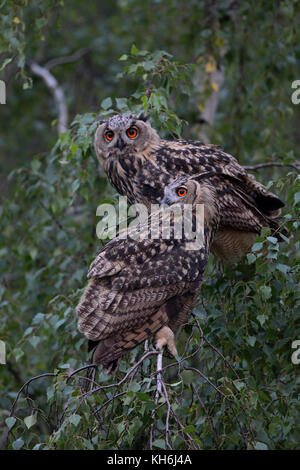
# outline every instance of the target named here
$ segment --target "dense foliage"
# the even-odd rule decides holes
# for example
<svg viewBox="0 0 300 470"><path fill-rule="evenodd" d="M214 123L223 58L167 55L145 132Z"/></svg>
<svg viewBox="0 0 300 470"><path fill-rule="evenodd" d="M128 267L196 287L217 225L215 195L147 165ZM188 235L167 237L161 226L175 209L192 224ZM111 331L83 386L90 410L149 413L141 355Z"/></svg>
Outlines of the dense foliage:
<svg viewBox="0 0 300 470"><path fill-rule="evenodd" d="M275 8L272 2L188 1L182 12L182 1L128 0L82 3L7 1L1 3L0 50L2 65L0 78L7 82L7 105L1 106L0 161L2 199L1 203L0 294L1 298L0 341L6 345L7 363L0 366L0 443L10 449L169 449L296 449L299 445L299 365L292 363L292 342L300 338L299 315L300 240L299 236L300 178L297 169L300 107L291 103L291 82L300 78L299 58L300 46L299 30L300 10L296 1L280 1ZM194 315L178 339L180 364L165 356L161 397L157 397L156 354L140 347L122 362L118 376L110 378L98 371L96 375L97 390L84 391L80 377L87 371L76 370L87 364L86 340L76 329L75 307L85 284L87 268L102 242L96 238L97 206L105 201L117 204L117 195L99 168L93 148L93 138L99 115L105 116L130 110L149 112L152 123L163 137L202 138L221 145L247 166L275 161L282 165L259 169L255 176L285 200L282 220L287 232L279 244L265 229L249 254L234 267L222 267L211 257ZM44 65L57 58L70 55L79 50L78 58L49 69L63 87L72 122L68 131L57 138L55 123L57 111L50 93L40 79L33 77L29 66L32 60ZM203 121L203 113L213 93L219 103L212 126ZM220 91L214 76L215 71L224 71L224 83Z"/></svg>

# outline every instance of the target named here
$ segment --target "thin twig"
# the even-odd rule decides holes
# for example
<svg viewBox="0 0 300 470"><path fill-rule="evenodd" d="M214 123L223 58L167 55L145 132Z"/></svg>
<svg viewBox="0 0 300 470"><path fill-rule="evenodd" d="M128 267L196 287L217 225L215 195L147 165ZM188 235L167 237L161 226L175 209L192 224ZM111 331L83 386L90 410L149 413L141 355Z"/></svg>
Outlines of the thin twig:
<svg viewBox="0 0 300 470"><path fill-rule="evenodd" d="M162 367L162 362L163 354L164 353L160 352L157 357L157 378L156 376L157 382L157 386L155 399L156 403L157 403L162 390L162 377L161 373Z"/></svg>
<svg viewBox="0 0 300 470"><path fill-rule="evenodd" d="M90 52L90 50L86 48L82 48L70 55L56 58L50 60L43 66L48 70L56 66L74 62L78 60L83 56L89 52Z"/></svg>
<svg viewBox="0 0 300 470"><path fill-rule="evenodd" d="M14 410L17 402L22 392L25 388L29 386L30 383L41 378L46 377L52 377L58 375L55 373L45 373L31 378L22 386L18 392L16 397L12 405L11 409L10 416L13 416Z"/></svg>
<svg viewBox="0 0 300 470"><path fill-rule="evenodd" d="M297 170L298 171L300 171L300 162L287 163L281 162L267 162L258 164L255 165L243 166L244 169L249 170L256 171L263 168L272 167L283 167L288 166L293 168Z"/></svg>
<svg viewBox="0 0 300 470"><path fill-rule="evenodd" d="M113 384L105 385L96 388L81 395L80 398L88 396L98 392L104 389L112 388L114 387L118 387L124 383L132 374L136 373L137 370L141 363L148 357L152 355L156 355L160 353L157 351L150 351L145 354L142 357L126 374L120 381Z"/></svg>

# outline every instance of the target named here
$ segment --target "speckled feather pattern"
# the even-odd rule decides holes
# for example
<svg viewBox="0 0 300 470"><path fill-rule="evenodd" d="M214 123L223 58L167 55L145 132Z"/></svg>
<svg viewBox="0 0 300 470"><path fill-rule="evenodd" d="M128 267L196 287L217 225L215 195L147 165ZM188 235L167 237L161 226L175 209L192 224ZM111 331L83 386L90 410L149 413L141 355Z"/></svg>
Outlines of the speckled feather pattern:
<svg viewBox="0 0 300 470"><path fill-rule="evenodd" d="M99 127L95 136L95 147L98 158L106 173L110 182L120 194L127 196L130 203L143 203L148 206L152 203L159 203L163 196L165 187L175 178L182 176L190 176L213 171L229 178L218 181L217 196L222 207L219 234L212 246L212 250L222 258L222 235L229 241L229 234L233 235L232 259L236 258L236 240L241 232L259 234L262 226L269 226L275 233L278 228L278 223L274 220L280 213L280 209L285 204L275 195L269 191L242 167L233 156L224 152L221 147L196 141L178 140L170 141L162 140L148 122L140 122L137 116L129 115L117 115L101 126L112 128L116 132L133 124L140 129L140 139L126 145L121 152L116 146L107 148L102 138L103 127ZM240 251L238 257L248 251L254 236L250 235L248 245L243 245L245 249ZM230 242L226 251L230 258Z"/></svg>
<svg viewBox="0 0 300 470"><path fill-rule="evenodd" d="M193 195L192 204L205 203L205 235L204 246L197 251L187 251L186 239L180 240L147 239L139 240L117 238L109 242L101 251L91 265L88 275L90 280L77 308L79 329L91 340L99 343L94 352L93 361L112 370L123 355L167 326L174 332L187 321L200 288L210 249L223 260L231 262L247 252L263 226L269 226L274 234L278 229L277 217L283 204L281 200L245 171L234 157L224 152L221 147L194 141L181 140L167 141L162 139L144 118L129 114L115 116L100 124L95 136L95 148L97 156L111 183L120 194L127 196L130 203L144 203L149 209L152 204L161 203L167 189L172 190L173 185L187 183ZM138 136L134 141L128 138L126 131L132 125L138 130ZM104 140L107 129L113 131L114 139L109 143ZM149 230L151 215L143 230ZM121 150L119 144L120 138L123 143Z"/></svg>
<svg viewBox="0 0 300 470"><path fill-rule="evenodd" d="M175 239L173 228L179 213L171 213L171 239L132 239L137 228L130 228L127 239L116 238L107 243L92 263L88 273L90 280L77 308L79 330L86 335L89 340L101 342L94 356L94 360L106 365L111 363L155 333L164 325L168 325L174 332L187 320L200 287L207 262L211 243L218 226L220 218L213 185L208 180L193 184L192 188L197 194L192 199L195 205L202 202L206 206L204 229L205 238L204 243L198 250L187 250L187 243L191 242L188 238ZM146 224L139 228L139 234L149 231L152 216L161 222L164 216L164 210L158 210L159 219L152 213Z"/></svg>

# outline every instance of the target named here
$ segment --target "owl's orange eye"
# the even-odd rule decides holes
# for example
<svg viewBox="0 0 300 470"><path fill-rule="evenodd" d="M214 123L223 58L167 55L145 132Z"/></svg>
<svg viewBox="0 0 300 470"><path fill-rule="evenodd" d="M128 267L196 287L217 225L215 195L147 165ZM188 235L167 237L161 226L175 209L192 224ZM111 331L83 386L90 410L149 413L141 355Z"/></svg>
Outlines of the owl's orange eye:
<svg viewBox="0 0 300 470"><path fill-rule="evenodd" d="M187 189L185 187L181 187L177 189L177 195L180 197L184 197L187 193Z"/></svg>
<svg viewBox="0 0 300 470"><path fill-rule="evenodd" d="M107 130L109 131L106 131L104 135L105 135L106 140L111 141L113 140L114 135L113 131Z"/></svg>
<svg viewBox="0 0 300 470"><path fill-rule="evenodd" d="M134 127L130 127L127 131L127 133L126 131L128 137L131 138L135 138L137 135L137 129Z"/></svg>

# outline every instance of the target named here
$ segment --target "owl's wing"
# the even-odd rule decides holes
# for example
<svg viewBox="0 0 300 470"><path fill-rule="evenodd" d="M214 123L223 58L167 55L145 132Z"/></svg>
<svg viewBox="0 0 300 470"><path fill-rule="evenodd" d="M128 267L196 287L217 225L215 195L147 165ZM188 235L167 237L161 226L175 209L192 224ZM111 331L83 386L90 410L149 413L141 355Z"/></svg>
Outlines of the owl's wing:
<svg viewBox="0 0 300 470"><path fill-rule="evenodd" d="M259 210L256 203L253 193L249 192L247 184L239 179L231 175L227 175L223 173L219 173L212 177L213 182L218 200L219 207L222 218L220 228L228 228L245 232L249 232L260 233L262 227L267 226L271 228L274 232L278 231L279 226L277 221ZM205 173L198 178L204 177Z"/></svg>
<svg viewBox="0 0 300 470"><path fill-rule="evenodd" d="M112 334L117 334L130 328L138 328L145 324L153 314L171 298L189 290L197 290L207 262L208 255L205 247L197 251L187 251L185 243L180 240L144 239L135 240L130 238L126 240L114 240L106 245L91 265L88 275L91 280L82 297L77 309L79 320L79 328L90 340L97 340L102 339Z"/></svg>
<svg viewBox="0 0 300 470"><path fill-rule="evenodd" d="M241 166L233 156L223 151L221 147L209 144L205 144L195 141L178 140L173 142L165 141L161 141L161 147L157 150L155 159L158 167L163 168L170 174L178 176L191 175L213 171L231 176L240 182L245 187L248 194L252 197L255 204L260 212L269 216L278 216L284 204L276 195L269 191Z"/></svg>
<svg viewBox="0 0 300 470"><path fill-rule="evenodd" d="M146 223L129 228L125 239L118 237L112 240L103 247L91 265L88 272L88 278L109 278L113 289L122 290L123 284L128 289L132 289L148 287L155 287L172 283L183 280L192 281L196 279L201 269L200 258L207 257L206 246L194 253L192 258L188 256L187 246L188 240L184 238L184 230L182 239L176 239L174 228L177 224L183 224L182 212L169 212L163 209L151 213ZM169 239L163 233L165 221L169 223L170 228ZM199 270L194 261L196 255L199 259ZM154 228L155 238L151 238Z"/></svg>

